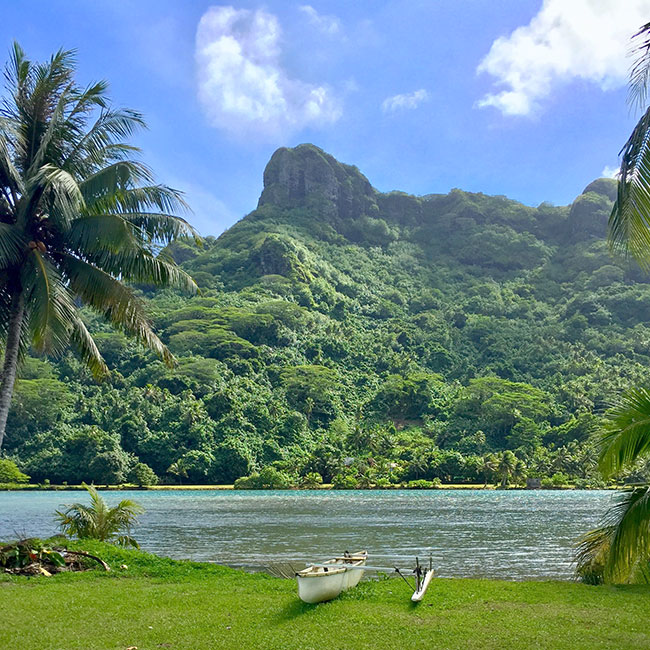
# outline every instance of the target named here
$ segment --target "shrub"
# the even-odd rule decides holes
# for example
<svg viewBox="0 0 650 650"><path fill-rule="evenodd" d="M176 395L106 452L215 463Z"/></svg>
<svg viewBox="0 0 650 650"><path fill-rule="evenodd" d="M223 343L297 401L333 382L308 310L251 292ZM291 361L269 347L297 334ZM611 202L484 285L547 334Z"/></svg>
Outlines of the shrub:
<svg viewBox="0 0 650 650"><path fill-rule="evenodd" d="M255 474L253 475L239 478L234 481L233 488L237 490L240 489L257 489L257 486L255 485L256 479L259 475Z"/></svg>
<svg viewBox="0 0 650 650"><path fill-rule="evenodd" d="M334 489L358 489L358 482L357 478L353 475L349 474L338 474L333 477L332 481L332 485Z"/></svg>
<svg viewBox="0 0 650 650"><path fill-rule="evenodd" d="M19 470L15 462L8 459L0 459L0 483L27 483L30 477Z"/></svg>
<svg viewBox="0 0 650 650"><path fill-rule="evenodd" d="M129 474L128 478L129 482L142 486L156 485L159 481L158 477L152 469L146 464L141 462L136 464Z"/></svg>
<svg viewBox="0 0 650 650"><path fill-rule="evenodd" d="M429 481L424 479L420 479L416 480L412 480L406 484L407 489L429 489L433 488L433 481ZM440 479L437 479L439 485L440 483Z"/></svg>
<svg viewBox="0 0 650 650"><path fill-rule="evenodd" d="M240 477L234 483L234 489L287 489L293 486L293 481L290 475L271 466L267 466L258 473L254 473L247 477Z"/></svg>
<svg viewBox="0 0 650 650"><path fill-rule="evenodd" d="M555 472L551 477L551 482L554 487L561 487L569 483L569 477L565 473L559 472Z"/></svg>
<svg viewBox="0 0 650 650"><path fill-rule="evenodd" d="M309 489L312 488L316 488L322 485L323 481L322 476L317 472L310 472L305 476L303 477L300 483L301 487Z"/></svg>

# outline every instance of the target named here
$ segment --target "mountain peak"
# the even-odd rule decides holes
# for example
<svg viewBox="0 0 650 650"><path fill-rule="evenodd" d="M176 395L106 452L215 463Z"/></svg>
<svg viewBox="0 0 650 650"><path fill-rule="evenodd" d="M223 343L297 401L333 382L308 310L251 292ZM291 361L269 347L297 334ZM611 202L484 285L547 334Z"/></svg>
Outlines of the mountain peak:
<svg viewBox="0 0 650 650"><path fill-rule="evenodd" d="M376 209L376 192L367 179L356 167L341 163L329 154L312 144L302 144L294 148L280 148L272 156L264 172L264 189L260 198L258 208L269 203L285 209L308 206L327 217L336 217L344 219L354 218Z"/></svg>

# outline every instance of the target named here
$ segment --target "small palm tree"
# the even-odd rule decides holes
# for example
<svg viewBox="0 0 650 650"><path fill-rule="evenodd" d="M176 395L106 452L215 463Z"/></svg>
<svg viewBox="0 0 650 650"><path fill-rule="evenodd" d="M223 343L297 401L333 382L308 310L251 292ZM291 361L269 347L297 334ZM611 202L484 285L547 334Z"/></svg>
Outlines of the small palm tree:
<svg viewBox="0 0 650 650"><path fill-rule="evenodd" d="M496 458L494 454L486 454L481 458L480 471L484 475L485 482L483 487L486 488L491 478L494 476L497 469L497 462Z"/></svg>
<svg viewBox="0 0 650 650"><path fill-rule="evenodd" d="M517 470L517 459L514 453L507 449L497 456L496 467L496 473L501 481L501 487L507 487L510 479L515 477Z"/></svg>
<svg viewBox="0 0 650 650"><path fill-rule="evenodd" d="M103 315L113 326L136 338L172 365L173 357L152 330L143 304L124 282L183 287L193 292L196 287L191 278L157 250L178 236L196 234L188 223L173 214L185 206L179 192L154 182L150 169L132 157L139 151L124 141L145 124L140 113L110 108L105 81L81 87L74 80L76 69L73 52L60 50L46 63L31 62L17 43L6 70L7 89L0 105L0 336L4 341L4 359L0 383L0 448L3 440L20 355L32 346L38 352L58 354L71 344L96 377L107 375L107 368L80 315L81 303Z"/></svg>
<svg viewBox="0 0 650 650"><path fill-rule="evenodd" d="M75 536L81 539L95 539L105 542L115 543L122 546L132 546L139 549L137 541L130 535L131 529L136 523L138 515L142 514L145 510L139 504L131 500L123 500L114 507L110 508L99 494L94 486L88 486L84 485L91 497L91 502L89 506L79 503L67 505L64 512L56 511L55 516L63 533L69 536Z"/></svg>

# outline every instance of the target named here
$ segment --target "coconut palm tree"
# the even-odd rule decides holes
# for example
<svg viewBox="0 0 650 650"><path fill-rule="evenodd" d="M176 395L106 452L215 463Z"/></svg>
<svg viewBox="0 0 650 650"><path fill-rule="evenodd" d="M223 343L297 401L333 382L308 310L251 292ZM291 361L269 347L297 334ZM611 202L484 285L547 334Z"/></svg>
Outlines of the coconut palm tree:
<svg viewBox="0 0 650 650"><path fill-rule="evenodd" d="M170 365L174 359L152 330L143 305L125 282L172 286L195 291L195 283L166 256L156 252L175 237L196 234L186 221L173 215L186 205L177 191L154 182L151 171L136 159L139 150L124 141L145 123L138 112L110 107L105 81L82 87L75 82L75 53L61 50L44 63L31 62L16 42L5 72L6 90L0 106L0 333L6 344L0 385L0 447L3 439L19 358L31 346L36 352L57 354L71 344L97 378L107 374L107 368L80 315L79 305L85 305L105 316L110 323L158 353Z"/></svg>
<svg viewBox="0 0 650 650"><path fill-rule="evenodd" d="M131 529L137 521L137 516L145 511L142 506L131 500L123 500L110 509L94 486L83 485L90 494L91 502L89 506L79 503L67 505L64 512L56 511L55 516L59 523L59 526L66 535L75 536L81 539L90 538L113 543L123 546L131 546L139 548L137 541L130 535Z"/></svg>
<svg viewBox="0 0 650 650"><path fill-rule="evenodd" d="M642 269L650 271L650 106L646 106L650 76L650 22L645 24L632 39L637 57L631 69L629 101L644 112L622 150L617 198L609 220L608 242L612 251L633 258ZM629 489L607 513L602 526L582 537L577 554L578 570L587 580L616 582L635 581L648 581L650 556L650 487ZM638 386L624 394L618 405L608 412L599 464L604 476L610 477L631 466L641 458L650 454L650 390Z"/></svg>
<svg viewBox="0 0 650 650"><path fill-rule="evenodd" d="M479 470L483 475L485 480L483 488L486 488L488 484L490 479L495 475L497 468L497 457L493 454L486 454L481 458Z"/></svg>
<svg viewBox="0 0 650 650"><path fill-rule="evenodd" d="M639 486L624 491L619 499L606 513L601 527L590 532L581 538L577 550L576 558L578 575L588 582L650 582L650 486ZM634 465L642 458L650 455L650 389L636 387L625 392L617 405L608 411L601 440L602 446L599 462L600 469L606 477L611 477Z"/></svg>
<svg viewBox="0 0 650 650"><path fill-rule="evenodd" d="M519 470L517 462L518 460L513 452L509 450L506 450L497 455L496 462L496 473L501 481L501 487L507 487L510 479L515 478Z"/></svg>

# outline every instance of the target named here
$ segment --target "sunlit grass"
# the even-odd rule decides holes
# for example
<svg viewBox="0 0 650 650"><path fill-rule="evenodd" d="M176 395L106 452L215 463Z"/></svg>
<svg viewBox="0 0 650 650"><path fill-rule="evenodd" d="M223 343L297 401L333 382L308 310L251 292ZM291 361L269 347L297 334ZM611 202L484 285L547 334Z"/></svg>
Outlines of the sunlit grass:
<svg viewBox="0 0 650 650"><path fill-rule="evenodd" d="M435 579L421 605L411 604L407 585L396 579L367 582L330 603L307 605L298 600L294 582L196 562L180 562L96 543L84 543L83 548L102 556L114 569L108 574L100 570L77 574L62 574L49 578L0 577L0 599L4 622L0 629L0 647L27 650L124 650L135 645L139 650L166 648L194 650L219 648L346 649L448 648L453 649L551 648L555 649L638 648L650 646L647 616L650 606L650 587L594 587L568 582L513 582L461 579Z"/></svg>

